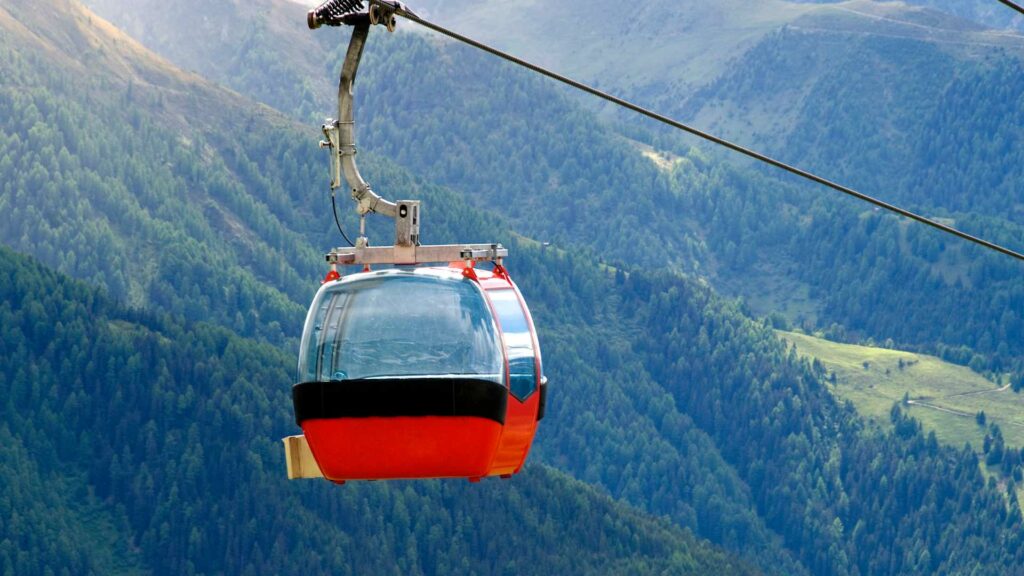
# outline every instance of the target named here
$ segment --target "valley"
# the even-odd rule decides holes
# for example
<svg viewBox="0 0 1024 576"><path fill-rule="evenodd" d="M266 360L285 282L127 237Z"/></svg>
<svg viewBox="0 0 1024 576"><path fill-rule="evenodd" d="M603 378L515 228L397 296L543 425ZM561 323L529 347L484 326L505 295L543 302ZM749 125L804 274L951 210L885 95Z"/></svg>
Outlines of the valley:
<svg viewBox="0 0 1024 576"><path fill-rule="evenodd" d="M535 77L429 35L374 32L356 93L361 168L384 195L424 200L424 243L500 241L512 251L507 265L532 307L553 388L548 413L525 471L508 482L287 483L279 439L296 431L289 400L301 318L324 273L322 251L340 242L331 214L318 126L333 101L343 31L304 31L304 6L278 0L161 3L93 0L97 15L76 0L10 0L0 7L0 251L0 390L4 390L0 431L0 566L13 573L151 573L780 574L838 576L977 572L1012 575L1024 562L1024 532L1011 465L1021 446L1020 397L1003 386L1024 372L1024 287L1015 266L635 121L600 110ZM611 3L425 2L424 13L481 31L482 37L759 143L1008 244L1024 244L1019 215L1019 113L1005 95L1020 89L1019 38L932 11L886 3L698 2L646 4L629 11ZM974 418L981 411L998 427L1002 464L977 455L986 431ZM885 350L775 331L785 325L848 342L886 342ZM340 224L355 230L356 218L346 204ZM386 226L373 222L370 237L387 238Z"/></svg>

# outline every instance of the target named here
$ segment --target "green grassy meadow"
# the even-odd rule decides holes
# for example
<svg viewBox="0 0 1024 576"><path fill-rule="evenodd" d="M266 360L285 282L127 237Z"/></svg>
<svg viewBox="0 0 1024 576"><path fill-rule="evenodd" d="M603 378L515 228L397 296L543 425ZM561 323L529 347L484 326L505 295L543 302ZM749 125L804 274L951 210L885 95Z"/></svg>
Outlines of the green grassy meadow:
<svg viewBox="0 0 1024 576"><path fill-rule="evenodd" d="M941 442L957 447L969 442L976 450L980 450L985 430L976 423L975 415L984 410L988 422L1000 425L1007 446L1019 447L1024 445L1024 396L991 381L965 367L952 364L928 355L875 347L837 343L799 333L777 331L778 335L796 348L801 356L818 359L835 378L831 388L838 398L851 401L866 419L881 426L888 425L891 406L908 394L911 402L906 408L912 416L919 420L927 431L933 431Z"/></svg>

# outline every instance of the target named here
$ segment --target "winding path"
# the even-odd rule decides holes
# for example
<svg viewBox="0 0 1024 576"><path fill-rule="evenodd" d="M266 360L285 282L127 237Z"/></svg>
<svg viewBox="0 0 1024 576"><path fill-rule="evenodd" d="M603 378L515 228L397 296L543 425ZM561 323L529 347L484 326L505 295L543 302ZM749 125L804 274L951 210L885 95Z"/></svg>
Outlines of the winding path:
<svg viewBox="0 0 1024 576"><path fill-rule="evenodd" d="M963 411L928 403L921 400L916 400L910 399L905 402L909 405L927 408L963 417L973 418L978 415ZM984 394L993 393L1004 392L1010 389L1010 383L1000 388L960 393L942 397L937 399L947 399ZM1024 427L1024 424L1012 421L1003 421L1002 424L1006 424L1018 427Z"/></svg>

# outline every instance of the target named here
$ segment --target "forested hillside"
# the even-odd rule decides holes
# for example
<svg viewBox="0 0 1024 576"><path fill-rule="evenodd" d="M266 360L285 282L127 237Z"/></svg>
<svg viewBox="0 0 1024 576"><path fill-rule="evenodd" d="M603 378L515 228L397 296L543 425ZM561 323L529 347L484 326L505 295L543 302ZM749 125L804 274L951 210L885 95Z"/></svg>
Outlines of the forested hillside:
<svg viewBox="0 0 1024 576"><path fill-rule="evenodd" d="M0 44L0 118L0 170L6 175L0 186L0 203L6 216L0 235L2 242L36 256L49 265L104 287L112 296L135 306L157 307L191 319L212 318L245 334L262 333L277 341L296 330L303 308L294 303L305 298L318 256L305 239L318 233L311 228L313 173L295 162L306 153L278 135L284 124L267 109L237 102L237 97L198 78L181 73L115 31L86 21L92 17L73 4L55 4L53 9L69 12L56 21L32 2L13 2L0 9L6 25ZM237 120L263 128L242 146L222 131ZM274 157L277 165L256 164L251 156Z"/></svg>
<svg viewBox="0 0 1024 576"><path fill-rule="evenodd" d="M1018 56L998 50L986 52L985 57L951 60L946 50L916 39L870 37L819 51L824 42L820 33L789 29L774 36L752 51L746 62L701 95L725 118L773 118L749 105L760 94L786 94L787 87L800 86L802 96L792 98L794 123L763 141L781 157L967 230L1019 249L1024 245L1019 178L1022 125L1017 107L1006 105L1023 87ZM1024 341L1024 286L1019 281L1019 265L849 201L832 201L827 191L796 186L771 175L753 176L723 167L708 181L686 162L676 171L680 190L690 191L694 209L702 213L709 246L724 276L734 278L737 292L757 296L747 287L752 274L806 287L818 308L800 320L830 330L839 339L888 339L982 369L1019 370ZM771 220L753 217L767 211L775 215ZM899 54L901 62L892 65L892 54Z"/></svg>
<svg viewBox="0 0 1024 576"><path fill-rule="evenodd" d="M550 343L557 348L561 339L566 353L553 355L548 364L553 379L561 379L564 389L591 400L597 405L615 405L615 410L589 412L579 408L565 413L551 439L551 459L565 458L565 466L591 481L604 484L619 495L628 494L634 503L697 530L752 557L764 556L763 565L786 567L793 563L762 524L734 474L719 457L707 436L684 424L663 435L643 407L623 402L619 378L649 389L648 396L666 396L653 382L644 382L642 375L624 377L625 367L612 374L594 373L588 378L572 376L579 366L598 366L598 333L616 339L614 324L601 326L588 334L582 328L559 330L559 318L569 318L568 310L576 310L576 319L589 305L573 301L555 305L546 324L561 336ZM232 292L211 286L235 286L239 283L219 275L246 274L245 260L217 262L208 273L196 274L197 263L178 263L168 254L161 265L148 267L149 252L125 251L122 266L167 271L161 282L139 283L140 298L133 303L192 319L200 318L275 341L297 336L302 306L315 287L318 274L291 293L259 292L250 300L229 298ZM480 240L513 240L507 232L494 231L494 223L471 213L464 204L438 188L417 184L393 167L368 159L364 167L381 189L402 190L427 202L429 225L425 230L425 241ZM257 270L316 260L310 244L300 239L308 230L317 195L300 180L291 180L288 186L250 186L238 200L238 205L260 209L270 204L284 216L261 222L268 228L280 227L294 241L281 243L285 256L277 263L273 253L260 253ZM245 131L245 142L226 133L216 142L234 144L260 161L237 164L251 183L284 182L289 174L319 172L323 165L314 145L303 132L267 130ZM184 220L174 211L147 207L139 212L164 214L169 223L142 219L138 225L123 232L128 238L145 238L153 227L158 231L181 226L190 232L182 240L210 246L210 250L198 250L193 256L203 264L226 246L245 245L247 238L261 239L262 234L239 224L209 236L203 231L204 216L188 211ZM58 245L79 228L70 225L46 226L46 219L28 217L16 224L25 228L15 239L44 257L55 257L45 249ZM11 68L39 82L37 90L55 108L67 105L73 111L84 90L69 93L61 82L61 70L46 76L42 60L37 67ZM171 165L193 179L174 183L182 188L168 193L159 200L184 204L180 191L204 187L212 177L203 171L203 161L185 156ZM109 192L102 187L74 190L83 203L95 206L87 219L116 220L133 200L120 204L101 202ZM295 310L279 325L244 327L248 318L265 318L258 307L279 298ZM135 164L144 172L168 162L162 155L131 155L123 144L111 159ZM107 123L94 122L92 136L120 144L116 107L107 106ZM547 267L535 261L537 281L553 304L566 300L565 288L551 282L540 271ZM31 184L16 180L9 187L12 205L20 199L32 215L37 203L30 201ZM87 238L80 241L83 245L102 246L110 252L94 251L96 259L117 257L116 244ZM11 142L19 141L18 131L31 132L40 121L26 113L24 123L13 124ZM82 276L106 287L116 297L122 297L107 274ZM597 455L588 457L578 449L583 445L618 456L606 461ZM137 179L127 192L145 198L148 181ZM262 276L256 287L264 290L283 283L273 276ZM37 227L56 238L52 243L32 242ZM699 486L709 498L694 502L684 496ZM154 141L175 141L180 137L155 129ZM618 465L625 454L640 467L623 471ZM26 154L26 172L34 168L29 159L46 162L48 157ZM657 450L647 450L633 441L638 436L655 445ZM526 256L514 271L529 272L530 261ZM80 157L65 146L59 152L73 161ZM287 160L295 148L314 152L294 155L297 166ZM322 212L317 221L329 226L328 214ZM290 376L276 383L286 392ZM103 97L84 93L100 106ZM205 149L211 155L222 149L212 145ZM591 388L605 391L596 396L586 391ZM7 93L14 99L19 92L12 87ZM195 278L209 282L192 287ZM170 295L169 303L153 296ZM124 127L129 144L133 131ZM120 182L112 183L114 190L124 189ZM573 354L577 347L591 352ZM544 305L538 300L538 318ZM297 199L276 201L281 196ZM556 401L551 410L561 411ZM289 210L287 201L298 207ZM680 478L679 470L689 470Z"/></svg>
<svg viewBox="0 0 1024 576"><path fill-rule="evenodd" d="M535 466L511 483L490 482L478 486L456 481L390 485L369 483L340 489L326 482L288 483L278 438L292 427L288 387L294 358L273 347L240 338L211 324L180 323L165 315L127 311L86 285L63 278L5 248L0 250L1 380L5 393L0 470L5 485L0 495L0 563L6 574L91 573L331 573L335 574L514 573L611 573L755 573L667 522L648 518L547 467Z"/></svg>
<svg viewBox="0 0 1024 576"><path fill-rule="evenodd" d="M0 549L19 575L47 557L70 571L100 571L124 554L123 568L166 573L327 572L462 573L744 573L810 574L1011 573L1024 564L1019 511L1004 496L1013 486L983 480L972 451L943 449L896 409L892 435L866 433L857 415L830 396L821 371L782 347L766 324L745 317L743 307L723 301L702 281L639 265L628 257L612 269L564 244L545 248L512 233L550 207L535 204L518 214L496 200L539 174L580 180L572 190L606 203L622 187L652 193L635 204L651 212L686 207L712 188L687 196L675 188L684 176L697 184L724 177L758 184L757 175L728 170L693 152L673 175L660 174L611 131L579 121L579 132L541 132L566 155L551 167L514 157L515 179L489 181L444 154L447 140L428 156L401 142L384 113L372 117L367 138L432 178L462 168L468 173L445 184L495 186L471 196L414 179L394 164L361 153L360 161L377 190L425 199L425 241L502 241L513 250L509 265L535 312L552 386L551 403L527 471L509 482L327 485L285 482L278 438L296 430L290 420L291 348L306 302L321 275L317 253L336 241L323 189L325 159L316 151L316 132L168 66L67 0L48 0L42 5L68 17L34 22L40 3L17 2L0 10L4 46L0 93L17 117L1 125L0 156L14 158L0 204L20 209L18 220L5 220L3 241L94 284L78 284L4 251L3 341L2 386L8 391L3 478L17 478L2 494L6 508L29 511L0 526L10 543ZM403 93L386 112L405 124L434 123L437 136L469 140L457 149L495 172L529 129L514 124L487 142L464 110L462 127L446 116L399 116ZM514 114L525 115L530 101L516 90L548 98L538 112L550 122L591 118L566 99L516 75L495 78ZM383 45L408 58L367 55L402 80L424 62L469 55L438 50L418 39L398 37ZM611 157L606 187L588 186L572 141L604 137L586 167ZM672 229L670 212L634 238L636 254L691 236ZM53 110L87 122L90 131L46 130ZM482 118L500 117L483 97L456 90L452 100L471 102ZM630 221L643 228L648 214L623 210L609 228L624 236ZM103 273L60 256L69 245L106 267ZM50 535L63 524L72 534L100 534L96 546ZM67 495L40 494L35 479L68 486ZM584 243L596 251L615 243L592 230ZM442 84L426 80L422 104L439 97ZM368 93L388 85L367 70ZM76 82L86 60L96 84ZM513 226L480 208L506 212ZM48 33L26 34L23 21ZM442 157L448 172L427 166ZM471 71L483 61L458 60Z"/></svg>
<svg viewBox="0 0 1024 576"><path fill-rule="evenodd" d="M627 140L600 123L545 80L528 76L520 70L459 46L436 47L411 34L379 35L368 50L360 80L358 99L366 102L362 138L368 145L436 182L463 191L474 204L498 212L523 234L564 247L589 247L607 261L691 270L704 259L702 242L681 223L684 205L673 191L669 178ZM423 66L432 71L429 75L414 75L414 70ZM338 49L332 61L340 62L342 51Z"/></svg>
<svg viewBox="0 0 1024 576"><path fill-rule="evenodd" d="M941 447L933 434L925 438L917 422L904 416L896 405L891 414L894 430L884 435L864 434L862 422L850 405L839 406L822 383L824 372L819 365L809 366L794 362L795 352L786 353L769 337L770 327L753 325L735 314L705 315L703 321L692 316L693 301L705 298L701 292L689 293L668 275L629 281L624 309L633 311L642 328L640 343L650 373L672 391L676 404L714 437L729 462L751 486L763 516L814 574L964 573L979 567L974 560L989 555L988 542L1007 527L1010 541L983 571L1011 573L1024 563L1024 549L1020 540L1021 509L1007 505L994 480L986 486L974 452L968 446L959 451ZM731 360L723 372L707 370L722 357ZM1011 506L1017 502L1012 480L1007 488ZM973 511L964 514L965 497ZM775 359L766 371L765 359Z"/></svg>

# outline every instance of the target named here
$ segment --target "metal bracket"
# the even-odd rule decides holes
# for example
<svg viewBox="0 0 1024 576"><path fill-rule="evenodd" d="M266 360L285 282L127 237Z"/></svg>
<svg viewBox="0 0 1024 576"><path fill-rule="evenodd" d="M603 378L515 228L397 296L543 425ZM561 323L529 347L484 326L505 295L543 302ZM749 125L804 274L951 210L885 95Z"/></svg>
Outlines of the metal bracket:
<svg viewBox="0 0 1024 576"><path fill-rule="evenodd" d="M417 246L420 242L420 213L421 201L404 200L397 202L397 206L395 218L395 232L396 236L395 241L395 246Z"/></svg>
<svg viewBox="0 0 1024 576"><path fill-rule="evenodd" d="M307 441L303 435L287 437L283 439L288 480L300 479L323 478L323 474L313 456Z"/></svg>
<svg viewBox="0 0 1024 576"><path fill-rule="evenodd" d="M447 263L460 261L483 262L497 262L508 256L508 250L500 244L463 244L461 245L401 246L373 247L343 247L335 249L325 255L326 262L331 265L375 265L379 264L412 265L435 263Z"/></svg>
<svg viewBox="0 0 1024 576"><path fill-rule="evenodd" d="M320 147L328 149L330 153L330 186L333 191L342 186L342 178L341 155L335 152L340 149L340 136L338 123L332 119L327 119L326 123L322 126L322 131L326 139L320 142Z"/></svg>

